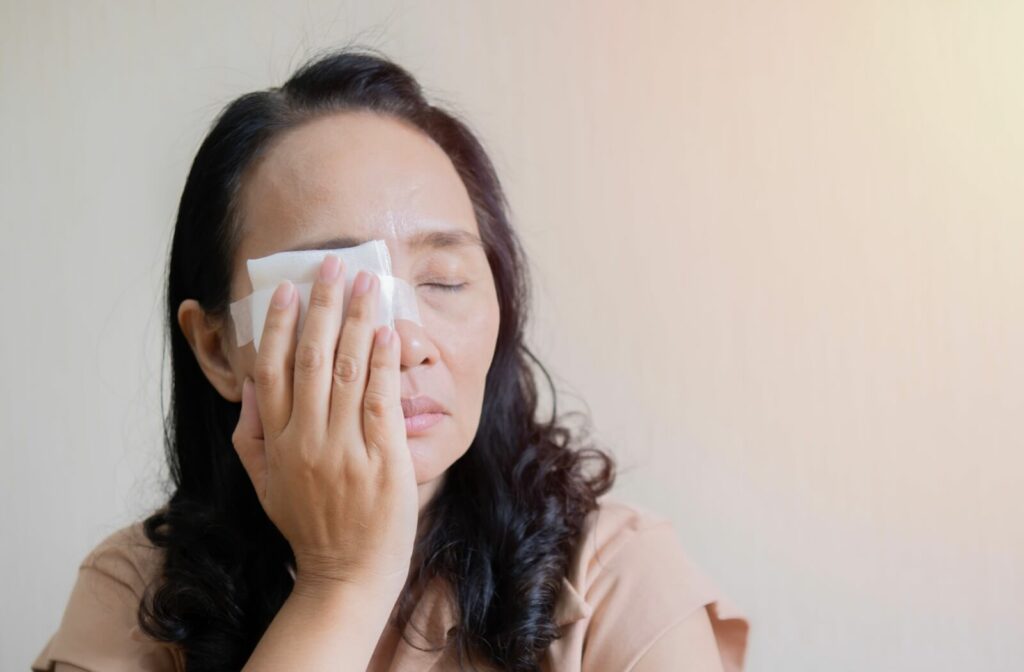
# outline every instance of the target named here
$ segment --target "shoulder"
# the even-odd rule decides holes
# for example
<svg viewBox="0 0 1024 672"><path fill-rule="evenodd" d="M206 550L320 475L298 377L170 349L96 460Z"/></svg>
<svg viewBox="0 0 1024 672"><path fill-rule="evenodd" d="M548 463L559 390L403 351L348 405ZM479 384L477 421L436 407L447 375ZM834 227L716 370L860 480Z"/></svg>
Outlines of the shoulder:
<svg viewBox="0 0 1024 672"><path fill-rule="evenodd" d="M617 582L643 579L646 583L668 581L680 583L691 600L696 602L708 595L712 587L684 550L673 523L667 516L642 506L613 497L605 497L599 501L598 507L587 515L570 572L573 584L591 596L612 576Z"/></svg>
<svg viewBox="0 0 1024 672"><path fill-rule="evenodd" d="M617 669L628 669L660 639L686 621L702 622L706 613L726 671L742 669L748 629L747 620L731 603L710 577L688 554L671 519L660 513L615 497L604 497L587 518L567 578L586 606L580 612L588 614L586 656Z"/></svg>
<svg viewBox="0 0 1024 672"><path fill-rule="evenodd" d="M90 570L106 575L132 592L136 597L141 598L148 587L161 575L164 550L157 547L146 537L143 522L140 520L116 530L105 537L84 557L79 566L79 571Z"/></svg>
<svg viewBox="0 0 1024 672"><path fill-rule="evenodd" d="M149 542L145 534L141 520L110 533L91 549L79 563L77 575L58 627L31 665L34 671L50 671L59 662L89 671L108 670L142 670L154 672L170 672L181 668L180 656L174 648L149 638L138 628L138 608L148 589L161 576L163 551Z"/></svg>
<svg viewBox="0 0 1024 672"><path fill-rule="evenodd" d="M667 516L637 504L609 496L600 500L598 507L588 515L585 524L580 559L587 561L587 576L594 577L600 572L604 561L613 560L624 552L628 555L630 545L640 540L646 541L654 539L664 542L674 535L673 523Z"/></svg>

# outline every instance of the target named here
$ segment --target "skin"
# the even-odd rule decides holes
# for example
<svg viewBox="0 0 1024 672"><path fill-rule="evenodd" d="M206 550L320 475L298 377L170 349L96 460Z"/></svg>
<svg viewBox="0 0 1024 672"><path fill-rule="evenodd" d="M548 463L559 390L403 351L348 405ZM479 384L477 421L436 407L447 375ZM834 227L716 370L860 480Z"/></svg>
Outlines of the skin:
<svg viewBox="0 0 1024 672"><path fill-rule="evenodd" d="M342 112L311 121L276 138L245 174L239 196L240 242L232 264L231 301L252 292L244 261L291 249L331 248L373 239L385 239L392 256L393 273L415 287L422 325L399 319L390 338L387 328L373 329L372 310L380 284L372 280L366 294L351 298L345 325L339 324L345 270L328 258L315 284L302 332L297 334L298 304L289 282L277 289L257 353L251 343L238 348L230 319L207 315L195 300L182 301L177 319L206 377L225 399L243 404L233 443L268 516L290 543L296 558L296 585L245 665L245 671L289 669L318 670L386 668L396 637L387 623L407 578L419 518L452 464L468 450L479 424L486 377L494 353L499 323L497 295L467 191L445 152L423 133L401 121L367 112ZM641 659L636 670L679 669L717 671L722 669L704 610L671 628ZM448 415L426 433L407 436L399 398L430 395L448 409ZM478 241L458 246L413 246L414 237L438 229ZM464 285L456 292L436 285Z"/></svg>
<svg viewBox="0 0 1024 672"><path fill-rule="evenodd" d="M408 575L419 515L440 486L447 468L468 450L479 424L486 377L496 346L499 318L497 295L468 193L445 152L422 132L398 120L366 112L342 112L310 121L277 137L244 176L239 196L240 240L232 266L231 300L252 292L244 261L291 249L334 248L382 238L391 252L393 273L414 286L422 324L397 320L393 336L386 327L375 330L372 313L380 283L370 274L367 292L360 296L357 277L343 327L340 320L346 275L337 257L328 255L314 284L302 332L297 334L298 304L291 283L282 283L275 293L257 353L252 344L237 347L231 321L206 314L194 299L182 302L177 319L206 377L224 398L243 403L233 443L268 516L290 544L296 558L296 586L258 644L245 669L366 669ZM427 432L407 434L399 399L428 395L446 407L447 414ZM440 230L449 244L429 245Z"/></svg>
<svg viewBox="0 0 1024 672"><path fill-rule="evenodd" d="M479 239L479 230L466 189L443 149L418 130L396 120L365 112L349 112L316 119L280 137L244 178L240 201L242 236L233 264L232 301L252 292L244 261L295 248L335 247L321 244L336 238L385 239L392 257L393 273L415 286L423 326L402 319L395 323L401 340L401 397L428 395L445 405L452 414L424 435L408 438L416 476L421 510L435 493L447 468L468 449L479 423L486 375L496 346L499 317L497 296L483 247L470 245L446 250L409 249L403 241L416 233L437 229L464 231ZM230 323L208 323L196 301L184 301L178 317L209 380L227 400L240 401L244 377L253 377L256 352L252 344L237 348ZM425 284L433 282L448 284L469 283L461 291L451 292Z"/></svg>

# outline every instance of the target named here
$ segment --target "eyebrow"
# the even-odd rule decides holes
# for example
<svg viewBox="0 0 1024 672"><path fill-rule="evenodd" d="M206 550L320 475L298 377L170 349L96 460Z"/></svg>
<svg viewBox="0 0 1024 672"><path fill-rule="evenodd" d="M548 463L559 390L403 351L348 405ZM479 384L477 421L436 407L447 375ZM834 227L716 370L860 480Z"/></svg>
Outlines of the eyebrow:
<svg viewBox="0 0 1024 672"><path fill-rule="evenodd" d="M481 239L476 235L461 229L437 229L418 232L407 237L402 242L412 250L418 250L423 248L440 249L454 248L464 246L475 246L483 249L484 245ZM286 251L297 251L335 249L353 247L360 245L373 239L347 236L342 236L301 244Z"/></svg>

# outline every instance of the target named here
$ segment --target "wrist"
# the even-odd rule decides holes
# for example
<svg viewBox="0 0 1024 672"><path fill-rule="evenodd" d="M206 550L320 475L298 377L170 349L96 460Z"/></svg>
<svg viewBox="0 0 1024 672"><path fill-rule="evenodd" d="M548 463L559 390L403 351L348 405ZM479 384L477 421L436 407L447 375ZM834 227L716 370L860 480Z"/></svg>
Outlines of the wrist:
<svg viewBox="0 0 1024 672"><path fill-rule="evenodd" d="M408 575L408 566L401 572L359 571L357 567L346 566L335 558L306 553L296 553L296 567L291 570L298 590L303 594L316 596L350 592L373 596L396 597L405 585Z"/></svg>
<svg viewBox="0 0 1024 672"><path fill-rule="evenodd" d="M399 597L402 587L391 582L379 581L358 581L310 572L296 572L294 585L291 594L296 600L306 603L324 606L345 603L354 603L368 605L378 604L389 609Z"/></svg>

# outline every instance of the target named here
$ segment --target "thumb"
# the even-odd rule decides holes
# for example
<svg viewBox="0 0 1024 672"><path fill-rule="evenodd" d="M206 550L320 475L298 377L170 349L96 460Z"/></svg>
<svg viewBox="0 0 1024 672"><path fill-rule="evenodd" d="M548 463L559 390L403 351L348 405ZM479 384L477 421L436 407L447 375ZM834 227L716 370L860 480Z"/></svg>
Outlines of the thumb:
<svg viewBox="0 0 1024 672"><path fill-rule="evenodd" d="M265 495L266 473L267 466L264 439L264 432L256 400L254 385L250 378L246 377L243 383L242 406L238 423L232 437L234 448L261 501Z"/></svg>

